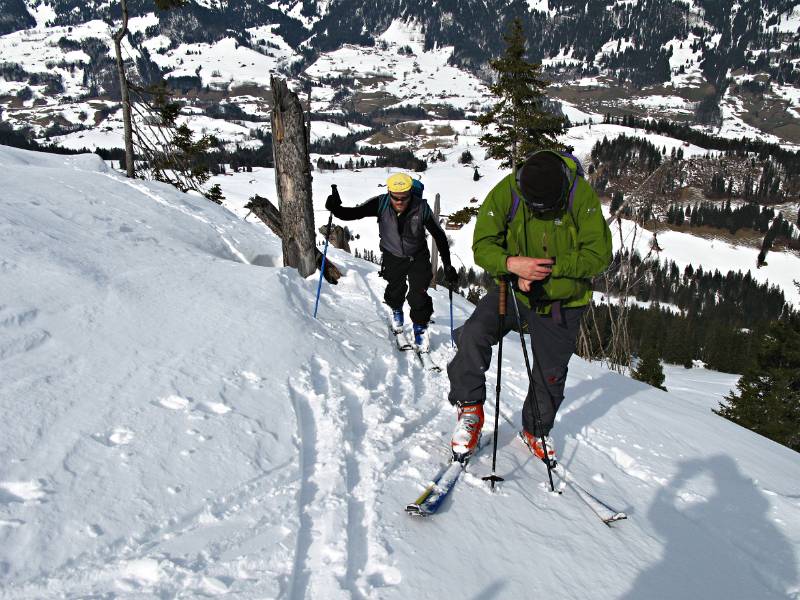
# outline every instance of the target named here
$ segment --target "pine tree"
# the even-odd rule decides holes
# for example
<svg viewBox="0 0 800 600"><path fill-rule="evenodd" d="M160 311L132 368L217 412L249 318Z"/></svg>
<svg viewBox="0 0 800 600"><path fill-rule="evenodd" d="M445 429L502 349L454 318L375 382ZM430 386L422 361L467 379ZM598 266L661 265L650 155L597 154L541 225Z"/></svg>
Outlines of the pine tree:
<svg viewBox="0 0 800 600"><path fill-rule="evenodd" d="M218 183L213 185L205 194L207 199L218 204L222 204L222 202L225 198L222 192L220 185Z"/></svg>
<svg viewBox="0 0 800 600"><path fill-rule="evenodd" d="M742 426L800 452L800 318L795 317L772 323L765 335L761 337L755 365L744 374L737 384L738 394L734 392L727 396L716 413Z"/></svg>
<svg viewBox="0 0 800 600"><path fill-rule="evenodd" d="M642 350L639 362L636 368L632 373L633 378L665 391L667 391L663 384L665 378L660 360L654 346L649 345Z"/></svg>
<svg viewBox="0 0 800 600"><path fill-rule="evenodd" d="M493 131L487 132L482 136L479 143L486 148L488 157L501 160L501 167L514 169L528 154L541 149L564 149L556 139L564 130L564 119L545 111L543 104L546 96L544 91L549 84L541 75L541 65L528 62L524 58L526 51L525 38L520 18L515 18L511 25L511 31L503 37L507 45L504 56L489 62L499 77L489 88L498 101L486 112L476 120L483 130L493 126Z"/></svg>

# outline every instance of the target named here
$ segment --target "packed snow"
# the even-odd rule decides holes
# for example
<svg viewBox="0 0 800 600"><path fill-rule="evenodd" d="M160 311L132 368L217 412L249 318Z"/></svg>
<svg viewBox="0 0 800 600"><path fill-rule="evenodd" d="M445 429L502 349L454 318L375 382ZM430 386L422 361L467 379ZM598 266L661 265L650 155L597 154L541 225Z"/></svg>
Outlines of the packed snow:
<svg viewBox="0 0 800 600"><path fill-rule="evenodd" d="M518 337L505 339L497 473L506 479L493 494L480 478L492 468L489 452L476 456L437 516L416 521L403 513L444 459L455 412L446 402L447 376L422 371L415 356L394 349L376 266L331 248L328 257L345 271L336 287L323 283L318 321L311 316L318 279L282 266L280 242L261 224L162 184L121 178L94 156L60 157L0 147L0 409L0 597L6 599L70 597L148 598L222 596L241 598L401 599L413 597L522 598L800 598L800 464L795 453L711 413L737 377L697 369L667 368L666 393L574 357L570 367L566 400L553 433L562 462L583 485L629 518L608 528L567 487L560 496L546 490L544 469L514 437L526 384ZM448 294L434 290L433 359L443 366L451 358ZM455 324L463 323L472 307L458 296L454 299ZM493 397L497 369L492 365L487 385Z"/></svg>

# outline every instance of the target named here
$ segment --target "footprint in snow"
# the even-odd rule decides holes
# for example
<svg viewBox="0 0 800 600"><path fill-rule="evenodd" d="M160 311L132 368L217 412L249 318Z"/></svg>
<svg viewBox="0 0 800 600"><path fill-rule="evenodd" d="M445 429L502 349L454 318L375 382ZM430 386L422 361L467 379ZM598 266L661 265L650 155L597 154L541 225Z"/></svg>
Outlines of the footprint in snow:
<svg viewBox="0 0 800 600"><path fill-rule="evenodd" d="M91 436L97 442L109 447L121 446L129 444L134 439L134 432L129 429L122 427L117 427L105 433L96 433Z"/></svg>
<svg viewBox="0 0 800 600"><path fill-rule="evenodd" d="M210 414L221 415L225 414L231 411L232 409L224 403L216 402L199 402L195 408L195 410L206 413Z"/></svg>
<svg viewBox="0 0 800 600"><path fill-rule="evenodd" d="M260 384L265 380L258 375L252 372L248 371L239 371L239 376L255 388L259 388L262 386Z"/></svg>
<svg viewBox="0 0 800 600"><path fill-rule="evenodd" d="M26 522L18 519L0 519L0 529L5 528L3 527L10 528L16 528L21 526Z"/></svg>
<svg viewBox="0 0 800 600"><path fill-rule="evenodd" d="M173 394L158 399L157 404L164 408L177 411L186 410L192 402L188 399L178 395Z"/></svg>
<svg viewBox="0 0 800 600"><path fill-rule="evenodd" d="M31 480L27 481L6 481L0 482L0 505L10 505L11 503L34 504L40 504L44 502L47 495L52 493L45 489L46 482L42 480Z"/></svg>

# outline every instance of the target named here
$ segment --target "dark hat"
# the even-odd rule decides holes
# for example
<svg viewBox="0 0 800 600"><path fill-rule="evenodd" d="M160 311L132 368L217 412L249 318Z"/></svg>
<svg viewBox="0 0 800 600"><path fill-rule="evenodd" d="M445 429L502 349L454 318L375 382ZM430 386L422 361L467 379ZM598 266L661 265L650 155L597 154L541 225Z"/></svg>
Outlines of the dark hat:
<svg viewBox="0 0 800 600"><path fill-rule="evenodd" d="M528 157L516 172L516 179L518 187L530 209L537 212L542 212L560 208L563 204L569 185L565 164L557 154L549 151L539 151Z"/></svg>

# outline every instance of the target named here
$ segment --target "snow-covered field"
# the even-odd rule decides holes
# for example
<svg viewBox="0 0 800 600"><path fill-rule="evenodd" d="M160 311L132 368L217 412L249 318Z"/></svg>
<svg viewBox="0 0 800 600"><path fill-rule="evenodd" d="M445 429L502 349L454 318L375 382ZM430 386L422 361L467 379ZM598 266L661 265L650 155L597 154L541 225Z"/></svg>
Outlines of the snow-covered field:
<svg viewBox="0 0 800 600"><path fill-rule="evenodd" d="M426 522L402 514L444 458L455 412L446 402L447 376L423 372L411 355L396 352L388 335L377 268L333 249L329 257L346 272L337 286L324 285L318 321L311 317L317 280L280 267L280 244L265 228L211 203L154 183L124 180L93 156L59 157L0 148L0 410L0 598L190 598L216 596L242 598L399 599L425 597L504 598L800 598L800 464L797 454L711 413L736 378L699 369L667 368L668 394L575 358L571 364L566 400L553 434L562 460L578 480L630 518L608 529L570 491L554 496L544 486L544 471L514 438L514 428L501 419L497 470L506 480L493 495L479 478L490 471L490 455L477 455L440 513ZM504 346L502 412L516 424L526 384L519 343L512 335ZM435 291L434 359L444 365L450 357L447 294ZM457 296L454 321L462 323L472 307ZM355 176L341 186L346 202L360 187ZM330 183L316 172L315 187ZM275 196L264 180L260 194Z"/></svg>

